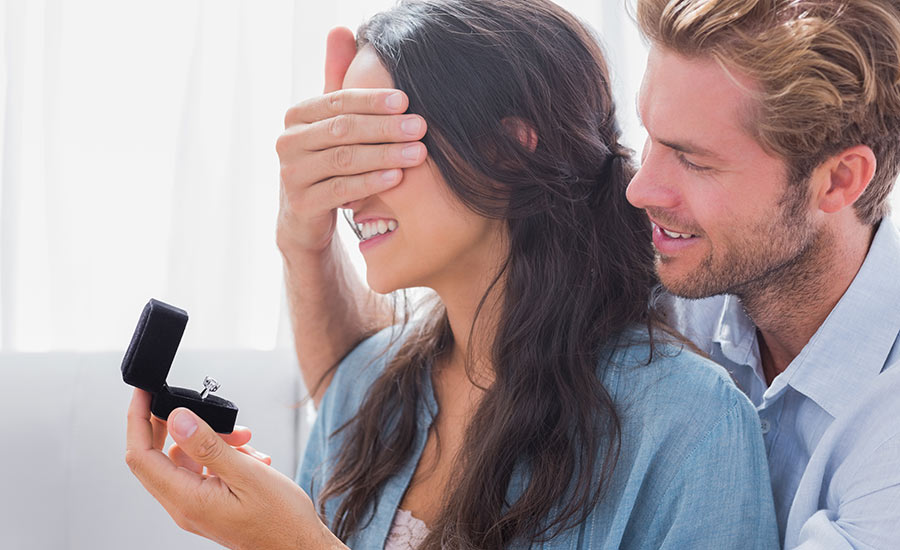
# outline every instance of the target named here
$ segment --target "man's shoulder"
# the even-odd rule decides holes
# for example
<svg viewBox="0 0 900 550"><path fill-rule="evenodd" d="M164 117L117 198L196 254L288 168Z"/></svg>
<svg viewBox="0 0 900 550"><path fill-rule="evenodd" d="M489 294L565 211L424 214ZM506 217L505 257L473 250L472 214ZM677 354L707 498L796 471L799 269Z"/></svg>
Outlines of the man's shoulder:
<svg viewBox="0 0 900 550"><path fill-rule="evenodd" d="M841 416L835 420L826 436L830 435L841 440L835 443L834 448L839 449L841 453L864 455L883 445L888 441L900 439L900 425L897 421L900 415L900 364L891 364L871 380L863 391L854 396L853 402Z"/></svg>

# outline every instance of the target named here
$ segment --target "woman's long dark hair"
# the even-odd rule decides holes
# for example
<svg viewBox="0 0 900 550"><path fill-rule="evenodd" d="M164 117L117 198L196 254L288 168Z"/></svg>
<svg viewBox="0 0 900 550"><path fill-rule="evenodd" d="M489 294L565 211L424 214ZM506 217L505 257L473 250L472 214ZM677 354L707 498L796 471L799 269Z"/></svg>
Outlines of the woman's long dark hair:
<svg viewBox="0 0 900 550"><path fill-rule="evenodd" d="M430 128L423 141L454 195L475 213L507 221L509 253L493 285L501 290L496 333L490 337L494 377L469 425L440 514L422 548L501 548L515 541L545 540L584 520L601 497L617 461L621 426L612 400L600 380L623 330L642 324L652 329L651 290L656 283L648 218L627 203L624 191L633 174L629 151L620 146L608 72L599 44L577 19L548 0L408 0L369 20L358 32L359 46L371 45L397 85L410 96L410 111L424 116ZM424 321L418 322L369 393L357 415L343 427L347 436L332 474L319 497L321 512L328 499L342 497L332 528L344 540L370 522L381 488L411 460L429 363L454 342L445 310L439 304ZM514 468L527 473L525 491L512 503L505 498Z"/></svg>

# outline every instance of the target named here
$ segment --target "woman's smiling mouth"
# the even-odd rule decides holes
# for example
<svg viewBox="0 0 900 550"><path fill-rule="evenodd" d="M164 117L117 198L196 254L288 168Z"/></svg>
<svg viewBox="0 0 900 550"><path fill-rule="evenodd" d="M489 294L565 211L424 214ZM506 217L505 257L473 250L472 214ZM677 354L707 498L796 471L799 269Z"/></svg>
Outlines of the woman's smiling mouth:
<svg viewBox="0 0 900 550"><path fill-rule="evenodd" d="M361 243L392 232L397 229L398 225L397 220L380 218L382 219L371 219L354 221L357 234L359 236Z"/></svg>

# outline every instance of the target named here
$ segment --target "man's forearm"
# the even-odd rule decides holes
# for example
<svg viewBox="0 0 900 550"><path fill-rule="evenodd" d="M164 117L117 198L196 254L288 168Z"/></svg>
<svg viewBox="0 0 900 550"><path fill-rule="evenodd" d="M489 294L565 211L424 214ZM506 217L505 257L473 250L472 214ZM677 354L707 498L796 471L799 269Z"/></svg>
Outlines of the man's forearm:
<svg viewBox="0 0 900 550"><path fill-rule="evenodd" d="M383 296L374 293L361 281L336 234L329 247L321 253L283 253L285 282L296 351L304 382L312 395L313 402L317 406L333 374L330 370L368 332L387 326L391 319L391 308Z"/></svg>

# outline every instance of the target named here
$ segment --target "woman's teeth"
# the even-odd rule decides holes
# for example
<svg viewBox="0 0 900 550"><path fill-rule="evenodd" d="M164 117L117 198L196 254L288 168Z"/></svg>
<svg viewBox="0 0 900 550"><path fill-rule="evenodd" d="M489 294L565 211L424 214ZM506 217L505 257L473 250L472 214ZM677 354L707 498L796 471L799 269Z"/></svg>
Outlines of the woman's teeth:
<svg viewBox="0 0 900 550"><path fill-rule="evenodd" d="M384 219L372 222L367 222L356 224L359 233L363 242L375 236L380 235L394 231L398 226L397 222L393 220L385 221Z"/></svg>

